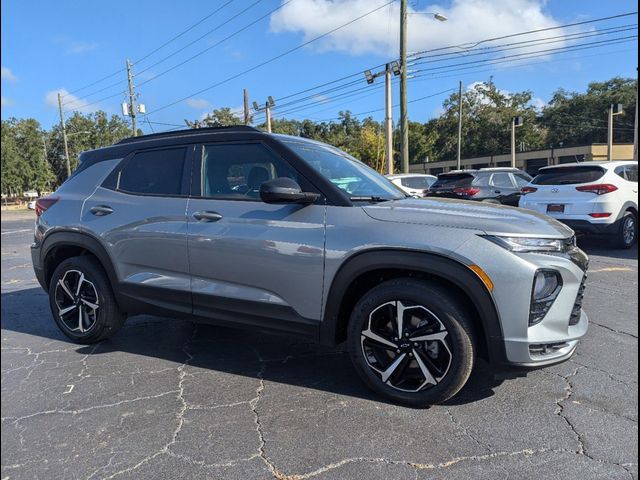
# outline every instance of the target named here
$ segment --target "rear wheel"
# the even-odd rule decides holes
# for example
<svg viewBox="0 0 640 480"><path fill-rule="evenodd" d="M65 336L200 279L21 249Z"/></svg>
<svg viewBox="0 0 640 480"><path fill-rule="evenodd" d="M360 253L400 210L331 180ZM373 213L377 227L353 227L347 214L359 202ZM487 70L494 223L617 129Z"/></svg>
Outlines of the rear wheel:
<svg viewBox="0 0 640 480"><path fill-rule="evenodd" d="M49 298L51 310L57 325L67 337L79 343L89 344L98 342L114 334L123 324L126 316L120 311L116 302L108 279L99 263L90 256L80 256L65 260L57 267L52 276L49 286Z"/></svg>
<svg viewBox="0 0 640 480"><path fill-rule="evenodd" d="M443 402L457 393L466 383L474 364L474 340L470 321L467 313L457 299L444 289L434 284L407 278L387 281L369 291L357 304L352 313L348 329L348 343L351 359L359 375L370 388L392 401L420 407Z"/></svg>
<svg viewBox="0 0 640 480"><path fill-rule="evenodd" d="M614 242L618 248L627 249L631 248L637 240L638 227L636 216L631 212L626 212L624 216L619 221L618 230L615 235Z"/></svg>

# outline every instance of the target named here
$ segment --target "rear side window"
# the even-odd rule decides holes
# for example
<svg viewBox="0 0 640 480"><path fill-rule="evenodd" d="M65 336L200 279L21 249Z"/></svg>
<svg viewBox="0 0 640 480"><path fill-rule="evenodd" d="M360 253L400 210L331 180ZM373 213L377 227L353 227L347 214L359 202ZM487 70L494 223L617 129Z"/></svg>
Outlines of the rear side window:
<svg viewBox="0 0 640 480"><path fill-rule="evenodd" d="M417 176L415 177L405 177L401 178L401 184L405 187L415 189L428 189L434 181L428 177L421 177Z"/></svg>
<svg viewBox="0 0 640 480"><path fill-rule="evenodd" d="M474 179L474 176L469 174L442 174L444 175L439 175L437 180L432 186L432 188L457 188L469 186L471 185Z"/></svg>
<svg viewBox="0 0 640 480"><path fill-rule="evenodd" d="M631 182L638 183L638 165L629 165L625 167L625 171L627 180Z"/></svg>
<svg viewBox="0 0 640 480"><path fill-rule="evenodd" d="M548 168L541 171L534 179L532 183L539 185L564 185L590 183L599 180L606 173L604 168L596 166L582 166L580 167L568 167Z"/></svg>
<svg viewBox="0 0 640 480"><path fill-rule="evenodd" d="M522 187L528 184L532 179L529 175L522 173L515 173L514 176L515 179L518 187Z"/></svg>
<svg viewBox="0 0 640 480"><path fill-rule="evenodd" d="M116 189L124 192L136 194L176 196L181 194L186 148L176 148L174 149L156 150L136 153L124 166L118 173L115 184Z"/></svg>
<svg viewBox="0 0 640 480"><path fill-rule="evenodd" d="M490 183L491 186L500 187L510 188L514 188L514 186L509 173L494 173L491 178Z"/></svg>

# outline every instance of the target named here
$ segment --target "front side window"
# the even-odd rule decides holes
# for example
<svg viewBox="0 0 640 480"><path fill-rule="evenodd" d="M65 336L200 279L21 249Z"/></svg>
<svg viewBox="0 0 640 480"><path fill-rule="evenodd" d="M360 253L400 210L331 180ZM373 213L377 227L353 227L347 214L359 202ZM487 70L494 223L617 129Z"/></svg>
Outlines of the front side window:
<svg viewBox="0 0 640 480"><path fill-rule="evenodd" d="M163 195L172 196L181 194L186 148L174 148L170 149L148 151L136 153L123 167L119 172L115 180L115 189L128 193L150 195Z"/></svg>
<svg viewBox="0 0 640 480"><path fill-rule="evenodd" d="M293 169L262 144L256 143L246 144L228 144L204 145L202 172L202 191L204 197L234 200L260 200L260 186L265 182L280 177L288 177L300 183L299 177Z"/></svg>
<svg viewBox="0 0 640 480"><path fill-rule="evenodd" d="M309 142L289 140L282 141L305 161L312 168L342 190L353 200L367 199L378 200L386 200L406 198L404 194L386 178L356 159L336 148Z"/></svg>

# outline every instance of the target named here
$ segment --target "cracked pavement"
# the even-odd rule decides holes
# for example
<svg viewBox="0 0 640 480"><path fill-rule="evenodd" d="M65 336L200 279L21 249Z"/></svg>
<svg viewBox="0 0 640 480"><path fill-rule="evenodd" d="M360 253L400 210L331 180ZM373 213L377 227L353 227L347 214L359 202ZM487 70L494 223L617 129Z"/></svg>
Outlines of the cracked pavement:
<svg viewBox="0 0 640 480"><path fill-rule="evenodd" d="M480 363L462 392L446 404L426 409L413 409L385 403L362 385L341 348L325 348L295 339L148 316L130 318L118 335L95 346L72 345L58 330L50 316L47 298L34 279L29 254L31 214L2 213L2 454L1 479L53 478L62 479L135 479L180 478L249 479L369 479L540 478L619 479L638 478L638 295L637 251L625 252L608 249L592 239L582 245L592 257L585 307L593 323L571 361L504 381L495 380L485 364Z"/></svg>

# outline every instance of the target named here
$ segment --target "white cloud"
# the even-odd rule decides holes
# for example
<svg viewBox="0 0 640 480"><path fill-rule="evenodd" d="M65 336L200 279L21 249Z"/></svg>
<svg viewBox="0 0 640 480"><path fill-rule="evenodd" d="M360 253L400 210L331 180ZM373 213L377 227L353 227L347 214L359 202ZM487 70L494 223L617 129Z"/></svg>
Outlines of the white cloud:
<svg viewBox="0 0 640 480"><path fill-rule="evenodd" d="M2 66L1 69L1 79L2 81L6 81L14 83L18 80L16 76L13 73L10 68Z"/></svg>
<svg viewBox="0 0 640 480"><path fill-rule="evenodd" d="M13 106L15 103L16 102L12 99L8 98L4 96L0 96L0 106L3 108Z"/></svg>
<svg viewBox="0 0 640 480"><path fill-rule="evenodd" d="M454 0L449 8L436 5L426 5L418 10L409 7L409 12L440 12L449 19L444 23L433 19L432 15L409 15L408 38L408 51L417 51L452 45L471 44L480 40L530 30L552 27L560 25L544 10L545 0ZM335 28L373 9L377 5L383 5L386 0L298 0L289 3L272 15L270 25L272 32L302 32L306 41ZM371 53L388 56L397 55L399 38L399 1L394 3L371 14L313 44L320 51L339 51L357 55ZM541 38L548 34L527 35L526 39Z"/></svg>
<svg viewBox="0 0 640 480"><path fill-rule="evenodd" d="M530 104L536 111L540 112L546 107L547 103L542 98L538 97L534 97L531 101Z"/></svg>
<svg viewBox="0 0 640 480"><path fill-rule="evenodd" d="M208 108L212 105L211 104L208 100L200 98L191 98L186 100L186 103L189 107L197 109L204 109Z"/></svg>
<svg viewBox="0 0 640 480"><path fill-rule="evenodd" d="M66 51L67 54L78 55L90 52L94 50L98 47L97 43L86 42L82 41L78 41L76 42L71 42Z"/></svg>
<svg viewBox="0 0 640 480"><path fill-rule="evenodd" d="M90 105L91 102L71 94L65 88L60 88L60 89L49 91L45 94L45 105L58 109L58 100L57 95L59 92L62 96L63 106L64 111L79 111L85 113L92 112L100 109L99 104Z"/></svg>

